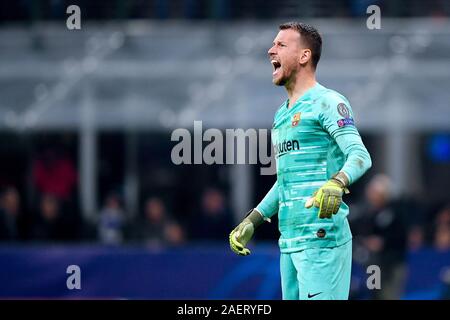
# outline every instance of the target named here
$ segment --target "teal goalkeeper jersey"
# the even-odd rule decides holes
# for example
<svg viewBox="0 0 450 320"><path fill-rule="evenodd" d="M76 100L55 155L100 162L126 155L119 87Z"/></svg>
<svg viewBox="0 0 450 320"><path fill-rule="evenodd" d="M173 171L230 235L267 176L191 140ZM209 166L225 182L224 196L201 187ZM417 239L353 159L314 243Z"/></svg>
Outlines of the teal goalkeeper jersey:
<svg viewBox="0 0 450 320"><path fill-rule="evenodd" d="M338 212L329 219L318 219L318 208L305 209L305 202L319 188L337 172L343 171L349 179L350 184L357 180L371 165L370 157L355 126L353 114L350 104L344 96L317 83L314 87L310 89L292 105L288 108L288 101L283 103L275 115L272 131L272 140L274 147L277 170L277 181L256 209L268 219L278 212L280 237L279 244L281 252L293 252L316 247L334 247L344 244L352 238L347 218L349 207L343 201Z"/></svg>

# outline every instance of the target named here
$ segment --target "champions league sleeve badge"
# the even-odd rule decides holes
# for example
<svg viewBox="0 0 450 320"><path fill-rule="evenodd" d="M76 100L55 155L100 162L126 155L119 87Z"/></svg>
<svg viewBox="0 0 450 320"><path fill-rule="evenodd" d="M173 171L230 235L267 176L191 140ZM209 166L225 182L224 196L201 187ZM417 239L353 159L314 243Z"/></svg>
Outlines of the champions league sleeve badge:
<svg viewBox="0 0 450 320"><path fill-rule="evenodd" d="M337 125L340 127L349 126L354 126L354 120L350 115L350 111L347 106L343 103L339 103L337 106L337 110L339 114L344 118L337 121Z"/></svg>

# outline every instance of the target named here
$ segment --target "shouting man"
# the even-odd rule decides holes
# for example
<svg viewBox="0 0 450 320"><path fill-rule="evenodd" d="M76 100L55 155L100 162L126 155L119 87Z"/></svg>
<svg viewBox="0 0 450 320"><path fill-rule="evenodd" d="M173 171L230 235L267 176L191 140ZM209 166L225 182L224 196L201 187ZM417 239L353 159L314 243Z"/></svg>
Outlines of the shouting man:
<svg viewBox="0 0 450 320"><path fill-rule="evenodd" d="M233 251L240 255L249 255L250 251L246 246L257 227L278 213L280 237L279 246L281 251L280 264L283 299L348 299L350 285L352 253L352 236L347 218L350 209L342 200L343 193L348 193L348 187L365 173L371 166L371 159L355 126L352 109L347 99L342 95L316 82L315 73L321 55L322 37L315 28L304 23L290 22L282 25L267 54L273 66L273 84L285 87L288 97L275 114L272 133L277 165L277 180L265 197L230 234L230 245Z"/></svg>

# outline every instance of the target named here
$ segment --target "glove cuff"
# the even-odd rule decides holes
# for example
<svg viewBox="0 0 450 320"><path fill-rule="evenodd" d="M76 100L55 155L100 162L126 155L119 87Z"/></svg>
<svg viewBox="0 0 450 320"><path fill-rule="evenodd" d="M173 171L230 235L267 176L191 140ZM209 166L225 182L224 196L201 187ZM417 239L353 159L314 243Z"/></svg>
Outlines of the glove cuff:
<svg viewBox="0 0 450 320"><path fill-rule="evenodd" d="M265 220L263 216L260 212L255 209L251 209L247 214L247 215L245 219L249 220L253 225L255 229L256 228L262 224Z"/></svg>
<svg viewBox="0 0 450 320"><path fill-rule="evenodd" d="M349 181L348 178L344 172L341 171L339 172L333 176L332 176L331 180L335 181L337 183L342 187L345 194L351 193L350 192L347 187L349 185Z"/></svg>
<svg viewBox="0 0 450 320"><path fill-rule="evenodd" d="M332 176L332 179L335 180L340 183L343 188L347 187L349 184L349 180L345 173L341 171Z"/></svg>

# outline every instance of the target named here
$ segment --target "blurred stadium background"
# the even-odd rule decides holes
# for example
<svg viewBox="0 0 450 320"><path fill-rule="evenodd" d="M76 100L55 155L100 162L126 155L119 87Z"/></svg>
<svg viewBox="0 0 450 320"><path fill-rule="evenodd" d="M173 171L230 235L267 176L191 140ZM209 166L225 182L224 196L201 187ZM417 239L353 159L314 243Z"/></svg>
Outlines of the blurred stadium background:
<svg viewBox="0 0 450 320"><path fill-rule="evenodd" d="M270 128L275 110L285 98L284 90L271 85L271 67L265 56L281 22L295 19L315 24L324 36L324 48L317 75L320 83L344 93L352 104L360 131L375 165L363 179L354 185L347 200L351 207L350 221L354 236L354 262L351 299L450 299L450 1L352 0L325 1L263 0L137 0L131 1L19 0L0 2L0 241L0 298L22 297L83 298L206 299L226 298L280 299L277 221L260 229L253 245L255 255L245 258L235 257L228 247L228 234L233 225L268 192L275 176L260 176L260 165L174 165L171 160L171 132L177 128L193 129L193 120L203 120L203 128ZM382 266L382 290L369 291L366 287L366 266L373 264ZM82 290L66 289L66 267L79 264L82 274ZM66 8L73 3L81 7L81 30L66 29ZM381 6L381 30L366 29L367 8L370 4Z"/></svg>

